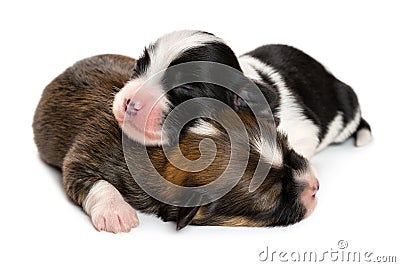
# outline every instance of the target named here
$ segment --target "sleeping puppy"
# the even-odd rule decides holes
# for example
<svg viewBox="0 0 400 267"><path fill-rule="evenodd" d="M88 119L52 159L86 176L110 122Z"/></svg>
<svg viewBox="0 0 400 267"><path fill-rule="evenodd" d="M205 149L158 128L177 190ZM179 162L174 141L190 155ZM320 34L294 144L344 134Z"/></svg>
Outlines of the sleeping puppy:
<svg viewBox="0 0 400 267"><path fill-rule="evenodd" d="M146 48L144 54L139 59L130 80L116 96L113 105L113 112L122 128L125 119L124 131L132 139L150 145L168 142L168 138L161 139L161 129L165 116L177 105L189 99L204 96L217 99L236 109L248 109L251 103L257 102L258 95L251 89L244 87L236 93L212 84L202 83L192 83L170 90L162 77L142 89L142 85L159 71L185 62L208 61L220 63L241 71L256 83L268 102L274 116L281 121L277 130L287 135L291 147L308 159L317 152L333 143L341 143L353 135L356 139L356 145L361 146L370 142L371 134L369 125L362 117L356 94L350 87L337 79L318 62L298 49L283 45L269 45L260 47L242 56L238 60L230 48L220 38L208 33L197 31L177 31L164 36Z"/></svg>
<svg viewBox="0 0 400 267"><path fill-rule="evenodd" d="M233 106L234 93L218 85L204 82L194 82L171 88L165 77L167 73L163 73L161 77L157 76L160 72L177 65L185 63L202 61L220 63L240 71L239 62L230 47L221 39L212 34L200 31L183 30L167 34L145 48L143 55L138 59L129 80L116 95L113 104L113 112L121 127L125 128L125 133L132 139L148 145L158 145L168 143L168 138L162 139L162 127L165 116L177 105L189 99L204 96L219 100L228 105ZM206 73L208 71L204 68L197 71Z"/></svg>
<svg viewBox="0 0 400 267"><path fill-rule="evenodd" d="M262 135L260 129L263 127L269 131L275 131L274 122L264 121L258 127L254 116L247 112L238 112L240 120L234 120L230 114L224 110L218 112L221 120L232 128L238 141L230 145L230 137L224 128L216 121L205 118L197 119L181 136L178 144L169 148L171 158L177 157L180 152L189 160L195 160L210 149L199 151L200 142L205 138L211 139L215 145L216 151L209 166L202 171L192 172L176 167L168 161L161 147L156 146L146 147L126 136L113 116L112 107L115 93L130 84L131 75L135 67L135 60L127 57L115 55L101 55L79 61L56 78L45 88L35 113L33 124L34 135L40 156L45 162L62 170L64 189L69 198L87 213L96 229L112 232L126 232L137 226L139 222L135 210L153 214L167 221L177 221L177 230L189 225L262 226L288 225L300 221L311 213L317 202L315 195L319 186L313 170L308 160L295 152L289 145L285 135L278 133L276 137L276 146L272 146L269 140ZM152 174L148 168L143 167L141 158L136 157L135 150L146 148L150 159L157 171L169 182L186 187L202 186L216 180L224 171L231 158L232 153L238 157L232 162L233 170L229 173L232 178L239 180L230 191L220 198L194 207L181 207L163 203L144 192L133 178L127 163L134 166L135 176L143 177L153 186ZM272 168L257 190L250 192L249 186L259 164ZM161 187L159 192L172 199L181 193ZM244 164L243 176L234 170ZM249 156L245 157L243 152L247 149L249 143ZM244 124L245 132L240 132L240 123ZM123 147L121 141L125 139L128 143ZM204 192L204 198L209 193Z"/></svg>

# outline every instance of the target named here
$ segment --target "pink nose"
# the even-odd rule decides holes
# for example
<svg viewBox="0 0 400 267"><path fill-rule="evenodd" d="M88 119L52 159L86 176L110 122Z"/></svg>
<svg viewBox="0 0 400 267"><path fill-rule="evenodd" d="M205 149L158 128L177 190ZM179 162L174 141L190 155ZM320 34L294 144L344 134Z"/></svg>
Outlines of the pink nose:
<svg viewBox="0 0 400 267"><path fill-rule="evenodd" d="M310 184L313 194L312 192L312 195L314 198L316 194L319 189L319 182L317 178L315 178Z"/></svg>
<svg viewBox="0 0 400 267"><path fill-rule="evenodd" d="M130 99L127 99L125 102L125 111L127 115L136 115L137 111L139 111L142 107L141 103L139 102L135 102Z"/></svg>

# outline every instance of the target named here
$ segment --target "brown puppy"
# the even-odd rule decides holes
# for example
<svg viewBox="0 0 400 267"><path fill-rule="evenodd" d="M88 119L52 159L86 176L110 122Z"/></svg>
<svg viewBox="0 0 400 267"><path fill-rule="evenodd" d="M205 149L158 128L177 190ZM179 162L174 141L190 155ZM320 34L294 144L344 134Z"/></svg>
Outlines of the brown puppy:
<svg viewBox="0 0 400 267"><path fill-rule="evenodd" d="M318 184L309 162L289 147L285 136L277 133L277 144L272 154L270 143L264 139L258 128L254 117L248 114L238 114L244 123L247 133L233 132L239 141L231 147L228 133L219 123L206 119L199 119L180 138L179 146L169 147L169 159L178 158L180 150L188 160L196 160L202 155L212 158L212 162L206 169L199 171L189 171L178 168L169 162L160 147L146 147L148 155L156 170L168 181L180 186L193 187L205 185L215 180L222 174L231 159L231 152L238 156L232 164L233 168L228 175L239 181L227 194L206 204L193 207L181 207L163 203L146 193L132 177L129 166L133 166L135 176L148 178L148 184L157 187L153 180L151 170L142 165L142 159L135 157L135 150L143 149L142 145L124 136L112 112L113 97L129 79L135 63L134 59L117 55L101 55L79 61L60 75L45 88L34 117L33 127L37 146L41 157L45 162L62 170L64 188L68 196L88 213L96 229L114 232L128 231L137 225L138 221L135 209L156 215L165 220L177 221L177 228L180 229L188 224L205 225L224 225L265 226L288 225L299 221L311 213L316 204L315 194L318 189ZM249 193L249 185L258 164L272 166L268 175L255 191ZM206 137L214 142L216 149L215 156L199 150L199 143ZM233 129L237 129L237 121L231 119L228 113L222 111L219 116ZM182 192L160 188L159 193L172 200ZM236 173L234 168L245 163L245 174ZM243 157L247 142L251 143L249 157ZM273 125L263 121L263 128L274 129ZM122 139L127 140L123 148Z"/></svg>

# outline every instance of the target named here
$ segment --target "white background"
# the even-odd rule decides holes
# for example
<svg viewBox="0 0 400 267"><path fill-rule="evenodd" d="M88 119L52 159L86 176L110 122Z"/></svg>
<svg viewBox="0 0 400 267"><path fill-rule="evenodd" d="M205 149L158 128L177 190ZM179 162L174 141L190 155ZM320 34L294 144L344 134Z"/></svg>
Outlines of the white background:
<svg viewBox="0 0 400 267"><path fill-rule="evenodd" d="M260 262L258 254L268 246L270 250L285 251L325 251L337 250L337 242L342 239L348 241L348 251L372 251L376 255L396 255L399 263L399 165L397 157L399 146L399 47L399 8L394 1L291 1L260 2L244 1L204 1L114 1L107 3L100 1L11 1L0 3L1 128L0 245L0 266L144 266L235 266L270 265L270 262ZM117 53L137 57L145 45L169 31L188 28L208 31L222 37L238 55L266 43L282 43L294 45L319 60L338 77L352 86L358 94L364 116L373 128L374 142L363 148L354 148L351 140L343 145L328 148L312 160L318 171L321 185L318 208L310 218L290 227L275 228L188 227L176 233L174 223L165 223L155 217L139 214L141 225L127 234L98 233L92 226L88 217L65 197L61 184L60 174L40 161L34 144L31 126L34 110L44 87L67 67L79 59L102 53ZM325 264L334 264L328 258Z"/></svg>

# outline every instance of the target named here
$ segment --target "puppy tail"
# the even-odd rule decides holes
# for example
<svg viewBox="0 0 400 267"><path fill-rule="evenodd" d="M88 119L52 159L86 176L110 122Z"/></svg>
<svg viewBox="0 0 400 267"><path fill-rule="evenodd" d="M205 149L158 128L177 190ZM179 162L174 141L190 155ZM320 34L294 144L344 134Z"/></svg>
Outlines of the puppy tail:
<svg viewBox="0 0 400 267"><path fill-rule="evenodd" d="M359 125L355 133L354 132L355 141L355 145L358 147L364 146L371 142L372 140L371 128L369 124L362 118L361 119Z"/></svg>

